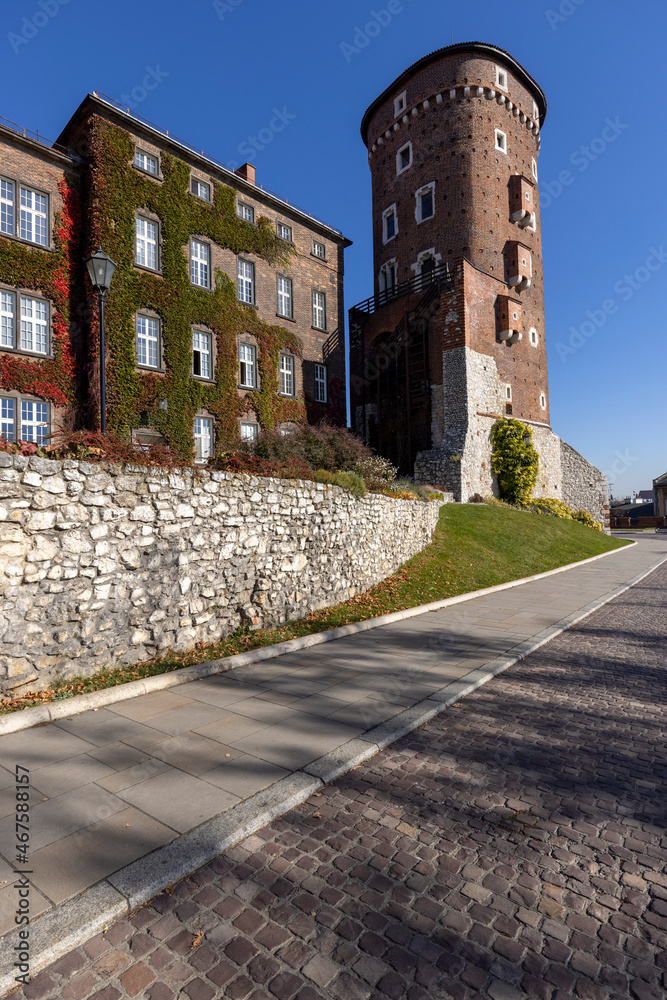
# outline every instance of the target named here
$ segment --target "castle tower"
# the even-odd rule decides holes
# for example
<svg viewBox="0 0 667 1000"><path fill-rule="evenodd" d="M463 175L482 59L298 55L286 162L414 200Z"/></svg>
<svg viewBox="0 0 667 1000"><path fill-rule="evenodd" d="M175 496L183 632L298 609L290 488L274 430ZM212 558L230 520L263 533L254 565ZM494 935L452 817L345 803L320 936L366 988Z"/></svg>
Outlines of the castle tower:
<svg viewBox="0 0 667 1000"><path fill-rule="evenodd" d="M399 76L367 109L360 129L368 150L373 197L374 296L350 310L352 427L404 470L422 480L447 485L458 499L492 490L489 432L496 419L510 415L529 422L544 456L539 493L558 496L563 486L549 419L538 176L538 158L547 101L541 88L512 56L493 45L476 42L451 45L422 58Z"/></svg>

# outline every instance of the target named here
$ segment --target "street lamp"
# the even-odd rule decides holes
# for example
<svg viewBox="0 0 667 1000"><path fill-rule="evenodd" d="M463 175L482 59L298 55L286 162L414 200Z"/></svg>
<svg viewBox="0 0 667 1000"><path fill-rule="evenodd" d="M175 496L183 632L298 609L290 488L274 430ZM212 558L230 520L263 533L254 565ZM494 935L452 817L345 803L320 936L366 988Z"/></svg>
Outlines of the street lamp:
<svg viewBox="0 0 667 1000"><path fill-rule="evenodd" d="M93 289L98 291L100 319L100 406L101 412L100 425L102 434L106 434L106 406L105 383L105 327L104 308L105 296L110 287L116 264L105 254L100 246L97 252L86 260L86 266L89 274Z"/></svg>

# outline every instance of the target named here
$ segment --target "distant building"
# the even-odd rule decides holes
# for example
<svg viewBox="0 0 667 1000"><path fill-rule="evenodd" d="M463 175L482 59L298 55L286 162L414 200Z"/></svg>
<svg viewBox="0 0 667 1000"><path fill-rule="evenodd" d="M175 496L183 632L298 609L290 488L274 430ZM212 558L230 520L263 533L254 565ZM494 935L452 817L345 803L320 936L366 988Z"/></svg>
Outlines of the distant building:
<svg viewBox="0 0 667 1000"><path fill-rule="evenodd" d="M653 485L654 507L656 516L662 516L667 517L667 472L653 481Z"/></svg>

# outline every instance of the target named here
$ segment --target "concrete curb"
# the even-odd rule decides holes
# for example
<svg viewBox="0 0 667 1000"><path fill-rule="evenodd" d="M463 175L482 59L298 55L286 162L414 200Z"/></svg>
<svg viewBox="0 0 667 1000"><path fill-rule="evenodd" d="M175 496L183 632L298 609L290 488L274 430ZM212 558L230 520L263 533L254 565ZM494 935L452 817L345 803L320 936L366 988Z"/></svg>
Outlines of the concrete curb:
<svg viewBox="0 0 667 1000"><path fill-rule="evenodd" d="M187 877L228 849L304 802L317 790L432 718L634 586L667 561L667 555L637 576L486 664L476 669L384 723L277 782L224 813L120 870L75 898L55 908L30 926L31 977L115 921L128 915L171 885ZM0 940L0 969L12 969L18 930ZM0 997L16 986L14 976L6 973L0 976Z"/></svg>
<svg viewBox="0 0 667 1000"><path fill-rule="evenodd" d="M79 714L96 708L100 708L145 694L162 690L334 640L429 612L439 610L480 597L489 595L546 578L624 551L629 551L637 542L633 541L630 545L525 578L523 578L360 622L294 639L248 652L191 666L67 699L20 710L0 717L0 736Z"/></svg>

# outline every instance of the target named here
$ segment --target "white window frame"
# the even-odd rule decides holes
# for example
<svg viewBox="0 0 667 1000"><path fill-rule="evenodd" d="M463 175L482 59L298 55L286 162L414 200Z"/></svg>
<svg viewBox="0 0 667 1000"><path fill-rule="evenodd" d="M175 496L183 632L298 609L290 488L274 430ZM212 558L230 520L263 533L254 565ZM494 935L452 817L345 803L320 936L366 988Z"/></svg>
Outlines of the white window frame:
<svg viewBox="0 0 667 1000"><path fill-rule="evenodd" d="M207 331L194 328L192 331L192 377L208 381L213 381L213 338L211 333ZM199 366L199 373L195 370Z"/></svg>
<svg viewBox="0 0 667 1000"><path fill-rule="evenodd" d="M6 396L0 395L0 436L4 437L8 441L14 442L18 439L17 430L18 422L17 405L19 401L16 397Z"/></svg>
<svg viewBox="0 0 667 1000"><path fill-rule="evenodd" d="M257 388L257 350L256 346L242 341L239 344L239 386L248 389L253 389Z"/></svg>
<svg viewBox="0 0 667 1000"><path fill-rule="evenodd" d="M160 319L140 312L136 314L135 322L136 344L137 362L140 367L155 370L161 370L161 340ZM151 347L154 347L155 364L151 363Z"/></svg>
<svg viewBox="0 0 667 1000"><path fill-rule="evenodd" d="M159 271L159 224L145 216L135 215L135 264L152 271ZM142 224L145 228L145 233L140 231ZM149 227L154 231L154 236L149 231ZM148 262L154 258L154 265Z"/></svg>
<svg viewBox="0 0 667 1000"><path fill-rule="evenodd" d="M0 289L0 349L9 349L14 350L16 347L16 294L10 290Z"/></svg>
<svg viewBox="0 0 667 1000"><path fill-rule="evenodd" d="M500 151L507 155L507 137L506 133L499 129L495 129L495 150Z"/></svg>
<svg viewBox="0 0 667 1000"><path fill-rule="evenodd" d="M383 243L385 245L396 237L399 231L398 218L396 203L394 203L382 212L382 233ZM392 236L388 236L388 220L392 215L395 221L394 232Z"/></svg>
<svg viewBox="0 0 667 1000"><path fill-rule="evenodd" d="M498 65L495 66L496 71L495 84L498 88L507 92L508 90L508 76L507 71ZM504 78L504 83L502 82Z"/></svg>
<svg viewBox="0 0 667 1000"><path fill-rule="evenodd" d="M50 315L49 304L46 300L31 296L21 294L19 297L20 301L20 335L18 347L19 351L42 356L48 356L50 339L49 333L50 323ZM38 339L43 341L44 349L38 349L35 345ZM30 337L30 347L28 339Z"/></svg>
<svg viewBox="0 0 667 1000"><path fill-rule="evenodd" d="M7 235L14 236L16 229L16 196L17 186L15 181L2 177L0 180L0 233Z"/></svg>
<svg viewBox="0 0 667 1000"><path fill-rule="evenodd" d="M237 258L237 300L254 306L255 302L255 266L252 262L248 261L243 258Z"/></svg>
<svg viewBox="0 0 667 1000"><path fill-rule="evenodd" d="M20 184L19 192L20 198L19 225L19 235L21 239L34 244L46 247L49 240L49 195Z"/></svg>
<svg viewBox="0 0 667 1000"><path fill-rule="evenodd" d="M535 123L539 125L539 121L540 117L539 112L539 108L536 102L533 101L533 119Z"/></svg>
<svg viewBox="0 0 667 1000"><path fill-rule="evenodd" d="M211 249L210 245L199 240L191 238L190 243L190 281L193 285L207 289L211 287L210 274L211 276Z"/></svg>
<svg viewBox="0 0 667 1000"><path fill-rule="evenodd" d="M539 344L539 335L535 327L529 329L529 341L531 345L536 348Z"/></svg>
<svg viewBox="0 0 667 1000"><path fill-rule="evenodd" d="M396 154L396 174L399 175L406 171L412 166L413 158L413 150L412 143L408 142L399 149ZM401 161L402 155L407 149L409 153L408 161L404 166Z"/></svg>
<svg viewBox="0 0 667 1000"><path fill-rule="evenodd" d="M283 318L293 319L293 284L292 279L282 275L277 275L277 314Z"/></svg>
<svg viewBox="0 0 667 1000"><path fill-rule="evenodd" d="M48 443L50 437L51 415L51 407L49 403L43 400L29 398L11 395L0 395L0 435L5 436L10 441L29 441L42 445Z"/></svg>
<svg viewBox="0 0 667 1000"><path fill-rule="evenodd" d="M379 273L379 292L391 293L396 287L398 283L397 277L398 271L396 257L382 264ZM393 280L389 283L387 279L391 273Z"/></svg>
<svg viewBox="0 0 667 1000"><path fill-rule="evenodd" d="M505 393L504 398L506 402L512 403L512 389L510 384L504 384Z"/></svg>
<svg viewBox="0 0 667 1000"><path fill-rule="evenodd" d="M322 260L326 260L326 245L317 240L313 240L312 255Z"/></svg>
<svg viewBox="0 0 667 1000"><path fill-rule="evenodd" d="M293 231L292 227L282 222L278 222L276 227L276 231L279 238L281 238L288 242L293 242Z"/></svg>
<svg viewBox="0 0 667 1000"><path fill-rule="evenodd" d="M540 395L540 406L542 410L546 410L547 406L546 394L542 393Z"/></svg>
<svg viewBox="0 0 667 1000"><path fill-rule="evenodd" d="M314 370L315 401L324 404L328 403L328 387L327 366L319 363L315 363Z"/></svg>
<svg viewBox="0 0 667 1000"><path fill-rule="evenodd" d="M402 115L405 111L407 107L407 96L406 92L405 90L394 99L394 117L396 118Z"/></svg>
<svg viewBox="0 0 667 1000"><path fill-rule="evenodd" d="M195 448L195 463L204 463L213 455L214 427L213 418L205 416L195 416L194 423L193 433Z"/></svg>
<svg viewBox="0 0 667 1000"><path fill-rule="evenodd" d="M153 154L146 153L142 150L136 149L135 152L134 166L141 171L155 177L159 177L159 157Z"/></svg>
<svg viewBox="0 0 667 1000"><path fill-rule="evenodd" d="M191 193L199 199L211 203L211 185L207 182L201 180L193 176L191 179ZM204 192L202 195L202 189Z"/></svg>
<svg viewBox="0 0 667 1000"><path fill-rule="evenodd" d="M240 437L242 441L253 443L257 441L259 428L257 422L245 421L240 421Z"/></svg>
<svg viewBox="0 0 667 1000"><path fill-rule="evenodd" d="M295 397L296 393L295 376L295 360L293 355L281 353L279 360L279 394L283 396Z"/></svg>
<svg viewBox="0 0 667 1000"><path fill-rule="evenodd" d="M237 205L237 215L243 220L254 224L255 220L255 212L254 207L243 202L239 202Z"/></svg>
<svg viewBox="0 0 667 1000"><path fill-rule="evenodd" d="M436 182L433 181L419 188L415 193L416 202L415 211L415 219L418 224L425 221L435 218L435 192ZM431 194L433 211L431 215L423 217L422 212L422 198L430 193Z"/></svg>
<svg viewBox="0 0 667 1000"><path fill-rule="evenodd" d="M536 158L532 158L532 166L531 164L532 175L536 182L538 179L538 170Z"/></svg>
<svg viewBox="0 0 667 1000"><path fill-rule="evenodd" d="M312 324L314 328L322 331L326 331L326 293L314 289L312 293L312 309L313 315L312 320Z"/></svg>

